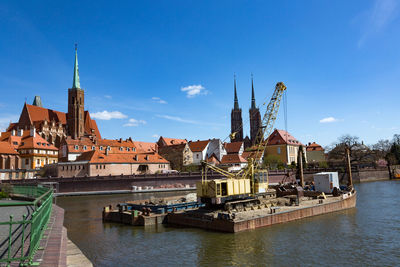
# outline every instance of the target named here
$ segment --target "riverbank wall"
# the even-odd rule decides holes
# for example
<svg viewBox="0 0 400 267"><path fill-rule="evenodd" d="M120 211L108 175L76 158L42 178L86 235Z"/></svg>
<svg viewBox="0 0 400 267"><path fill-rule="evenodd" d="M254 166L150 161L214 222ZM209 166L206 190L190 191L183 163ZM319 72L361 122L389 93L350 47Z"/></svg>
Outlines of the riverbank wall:
<svg viewBox="0 0 400 267"><path fill-rule="evenodd" d="M53 186L56 194L63 195L90 194L98 192L103 194L112 192L119 193L127 193L131 192L133 188L141 188L137 191L145 192L153 190L160 190L194 188L196 182L201 180L201 173L183 173L179 174L138 175L126 176L107 176L85 177L55 178L26 179L12 180L2 180L2 183L8 183L18 185L32 185L47 184ZM358 183L381 180L389 180L389 173L387 169L365 169L360 170L352 170L353 183ZM284 171L269 171L269 180L270 184L276 184L282 181L291 182L295 182L295 171L287 178ZM328 169L313 169L304 171L305 181L313 181L313 174L325 171L336 171ZM343 184L347 182L347 173L339 172L339 178ZM223 178L223 176L216 173L208 174L208 179L214 179Z"/></svg>
<svg viewBox="0 0 400 267"><path fill-rule="evenodd" d="M40 248L36 253L32 262L39 262L41 267L53 267L57 266L62 267L67 267L71 266L78 267L92 267L92 264L77 246L73 244L73 242L68 239L67 233L67 229L63 226L64 222L64 210L53 203L52 214L46 229L40 242Z"/></svg>

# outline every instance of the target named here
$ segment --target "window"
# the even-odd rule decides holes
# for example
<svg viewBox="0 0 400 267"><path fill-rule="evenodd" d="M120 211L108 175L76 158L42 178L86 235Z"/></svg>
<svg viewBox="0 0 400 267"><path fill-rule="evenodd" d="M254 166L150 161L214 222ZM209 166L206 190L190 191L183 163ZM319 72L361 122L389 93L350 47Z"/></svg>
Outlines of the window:
<svg viewBox="0 0 400 267"><path fill-rule="evenodd" d="M136 152L136 148L132 148L132 151L135 152Z"/></svg>
<svg viewBox="0 0 400 267"><path fill-rule="evenodd" d="M129 153L130 149L128 146L126 149Z"/></svg>
<svg viewBox="0 0 400 267"><path fill-rule="evenodd" d="M87 150L87 146L85 144L83 147L84 150Z"/></svg>
<svg viewBox="0 0 400 267"><path fill-rule="evenodd" d="M40 159L37 159L37 164L40 165Z"/></svg>
<svg viewBox="0 0 400 267"><path fill-rule="evenodd" d="M277 153L280 154L281 154L281 148L279 146L277 149Z"/></svg>
<svg viewBox="0 0 400 267"><path fill-rule="evenodd" d="M100 166L96 165L96 169L98 169L98 167Z"/></svg>
<svg viewBox="0 0 400 267"><path fill-rule="evenodd" d="M62 170L64 170L64 166L62 166Z"/></svg>
<svg viewBox="0 0 400 267"><path fill-rule="evenodd" d="M101 152L103 149L103 147L101 145L100 148Z"/></svg>
<svg viewBox="0 0 400 267"><path fill-rule="evenodd" d="M196 154L196 159L199 159L199 154Z"/></svg>
<svg viewBox="0 0 400 267"><path fill-rule="evenodd" d="M121 148L118 150L123 151L123 147L119 147Z"/></svg>
<svg viewBox="0 0 400 267"><path fill-rule="evenodd" d="M111 147L109 146L107 146L107 150L110 151L111 149Z"/></svg>
<svg viewBox="0 0 400 267"><path fill-rule="evenodd" d="M78 145L75 145L75 150L78 150L79 146L78 148Z"/></svg>
<svg viewBox="0 0 400 267"><path fill-rule="evenodd" d="M95 150L95 146L92 146L92 150Z"/></svg>
<svg viewBox="0 0 400 267"><path fill-rule="evenodd" d="M29 159L25 159L25 165L29 165Z"/></svg>
<svg viewBox="0 0 400 267"><path fill-rule="evenodd" d="M14 141L13 144L14 145L18 145L18 142Z"/></svg>

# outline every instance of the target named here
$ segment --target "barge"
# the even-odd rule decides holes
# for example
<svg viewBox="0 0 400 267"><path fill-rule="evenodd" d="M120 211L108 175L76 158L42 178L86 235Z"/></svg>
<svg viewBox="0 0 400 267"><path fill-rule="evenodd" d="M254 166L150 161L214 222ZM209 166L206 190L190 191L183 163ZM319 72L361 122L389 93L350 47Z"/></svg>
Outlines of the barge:
<svg viewBox="0 0 400 267"><path fill-rule="evenodd" d="M173 225L201 228L203 229L217 231L233 233L264 227L276 224L288 222L305 218L353 208L356 206L356 190L335 197L330 195L322 199L303 199L298 205L286 206L285 205L273 206L265 205L253 206L248 209L245 208L241 211L235 212L213 211L204 209L200 209L193 211L170 213L167 217L167 223Z"/></svg>

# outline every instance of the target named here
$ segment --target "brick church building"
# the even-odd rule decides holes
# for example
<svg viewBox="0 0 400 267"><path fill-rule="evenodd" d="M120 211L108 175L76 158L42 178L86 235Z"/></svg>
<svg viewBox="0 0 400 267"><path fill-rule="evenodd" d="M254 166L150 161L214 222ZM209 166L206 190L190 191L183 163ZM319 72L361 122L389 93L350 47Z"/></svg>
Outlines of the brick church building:
<svg viewBox="0 0 400 267"><path fill-rule="evenodd" d="M80 87L78 63L77 50L75 47L75 57L73 81L72 87L68 91L68 111L67 113L50 109L44 108L41 101L40 97L36 96L32 105L25 103L24 105L18 121L10 124L6 131L9 132L23 130L29 131L33 129L43 138L51 144L58 148L60 148L62 141L69 137L73 139L78 139L83 137L91 140L102 139L95 120L91 119L89 112L84 110L84 90Z"/></svg>
<svg viewBox="0 0 400 267"><path fill-rule="evenodd" d="M250 137L244 137L243 132L243 127L242 110L239 106L236 87L236 77L234 80L234 107L231 112L231 142L244 142L245 148L250 147L258 142L258 133L260 129L261 125L261 117L260 113L259 108L256 107L253 78L252 76L252 91L251 108L249 109L250 127Z"/></svg>

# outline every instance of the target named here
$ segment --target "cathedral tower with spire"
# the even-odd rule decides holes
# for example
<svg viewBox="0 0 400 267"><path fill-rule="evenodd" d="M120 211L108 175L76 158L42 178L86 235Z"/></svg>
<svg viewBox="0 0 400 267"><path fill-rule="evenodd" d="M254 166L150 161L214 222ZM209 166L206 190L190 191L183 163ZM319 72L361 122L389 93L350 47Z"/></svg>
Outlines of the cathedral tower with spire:
<svg viewBox="0 0 400 267"><path fill-rule="evenodd" d="M234 79L234 107L231 112L231 142L234 142L243 141L243 130L242 111L239 107L237 94L236 87L236 76Z"/></svg>
<svg viewBox="0 0 400 267"><path fill-rule="evenodd" d="M77 46L75 46L75 61L74 68L73 83L72 87L68 91L68 104L67 123L68 135L74 139L78 139L80 137L84 136L85 131L84 126L84 91L81 87L80 89L79 72L78 65Z"/></svg>
<svg viewBox="0 0 400 267"><path fill-rule="evenodd" d="M257 137L259 130L261 126L261 117L259 109L256 107L255 98L253 76L252 77L252 93L251 108L249 109L250 127L250 136L251 144L253 145L257 143Z"/></svg>

